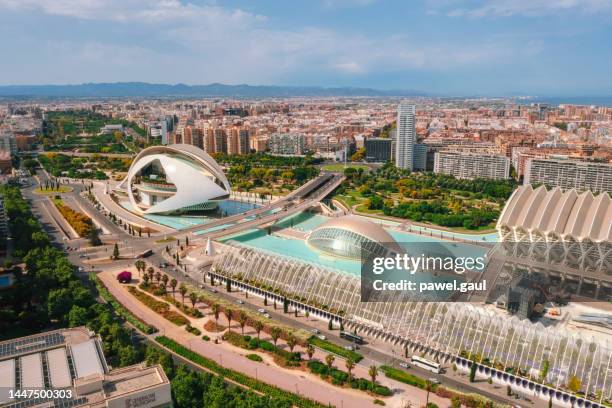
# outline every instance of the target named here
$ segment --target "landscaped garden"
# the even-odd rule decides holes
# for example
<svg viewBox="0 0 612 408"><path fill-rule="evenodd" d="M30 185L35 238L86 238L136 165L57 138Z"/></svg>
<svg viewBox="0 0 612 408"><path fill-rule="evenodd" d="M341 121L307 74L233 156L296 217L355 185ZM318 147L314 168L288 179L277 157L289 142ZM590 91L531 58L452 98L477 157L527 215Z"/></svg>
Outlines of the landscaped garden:
<svg viewBox="0 0 612 408"><path fill-rule="evenodd" d="M87 157L72 157L64 154L54 153L46 153L38 156L38 159L44 169L55 177L68 177L78 179L93 179L104 180L109 178L104 171L117 172L126 172L131 164L131 158L119 158L107 157L95 154Z"/></svg>
<svg viewBox="0 0 612 408"><path fill-rule="evenodd" d="M261 153L242 155L229 155L217 153L213 155L218 163L227 167L226 173L233 189L265 195L279 195L288 193L319 174L319 168L315 166L320 160L310 157L291 157L277 156Z"/></svg>
<svg viewBox="0 0 612 408"><path fill-rule="evenodd" d="M484 179L462 180L446 175L430 173L412 173L399 169L389 163L376 170L368 172L358 168L347 168L344 172L348 179L335 193L335 198L359 212L389 216L445 227L461 231L475 231L492 229L506 201L516 186L514 180L490 180Z"/></svg>

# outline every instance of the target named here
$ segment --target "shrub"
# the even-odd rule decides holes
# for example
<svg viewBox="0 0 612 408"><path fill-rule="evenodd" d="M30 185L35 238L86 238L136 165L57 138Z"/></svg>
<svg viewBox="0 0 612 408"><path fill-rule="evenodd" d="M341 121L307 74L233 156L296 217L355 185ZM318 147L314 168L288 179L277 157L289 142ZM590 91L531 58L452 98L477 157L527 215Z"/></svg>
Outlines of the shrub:
<svg viewBox="0 0 612 408"><path fill-rule="evenodd" d="M202 332L198 329L188 324L187 324L185 328L186 330L192 334L199 336L201 333Z"/></svg>
<svg viewBox="0 0 612 408"><path fill-rule="evenodd" d="M374 404L384 406L386 405L384 401L377 399L376 398L373 402Z"/></svg>
<svg viewBox="0 0 612 408"><path fill-rule="evenodd" d="M376 385L372 390L375 394L383 396L388 396L392 395L392 391L387 387L386 386ZM430 408L433 408L431 407L427 406Z"/></svg>
<svg viewBox="0 0 612 408"><path fill-rule="evenodd" d="M61 214L71 226L80 237L85 237L89 235L94 227L92 219L82 213L78 212L58 201L55 201L55 204Z"/></svg>
<svg viewBox="0 0 612 408"><path fill-rule="evenodd" d="M250 360L258 362L262 362L263 360L264 359L260 356L256 354L249 354L245 356Z"/></svg>
<svg viewBox="0 0 612 408"><path fill-rule="evenodd" d="M210 341L210 337L208 335L204 335L203 337L202 335L202 339L205 341Z"/></svg>
<svg viewBox="0 0 612 408"><path fill-rule="evenodd" d="M271 343L267 341L259 341L259 348L260 348L265 351L272 352L277 348Z"/></svg>

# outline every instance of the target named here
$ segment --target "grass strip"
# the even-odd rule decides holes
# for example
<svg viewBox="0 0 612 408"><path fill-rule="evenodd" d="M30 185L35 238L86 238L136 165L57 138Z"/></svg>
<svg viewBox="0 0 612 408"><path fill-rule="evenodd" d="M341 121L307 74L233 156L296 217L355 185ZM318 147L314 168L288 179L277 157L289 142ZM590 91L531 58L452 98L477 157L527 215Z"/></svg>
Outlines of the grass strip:
<svg viewBox="0 0 612 408"><path fill-rule="evenodd" d="M363 357L361 354L351 350L348 350L341 346L333 343L329 341L320 339L320 338L313 336L307 341L314 346L322 349L326 351L337 355L346 359L350 359L354 362L357 363L363 359Z"/></svg>

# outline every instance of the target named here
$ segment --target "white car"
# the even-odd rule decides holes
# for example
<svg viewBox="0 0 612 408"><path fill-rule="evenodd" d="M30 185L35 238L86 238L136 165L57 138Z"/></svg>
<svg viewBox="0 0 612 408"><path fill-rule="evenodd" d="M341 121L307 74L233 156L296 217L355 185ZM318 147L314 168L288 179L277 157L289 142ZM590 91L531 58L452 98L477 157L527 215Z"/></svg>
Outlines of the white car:
<svg viewBox="0 0 612 408"><path fill-rule="evenodd" d="M440 384L440 380L436 379L438 378L430 377L432 378L428 378L428 380L430 383L435 385Z"/></svg>
<svg viewBox="0 0 612 408"><path fill-rule="evenodd" d="M406 369L410 368L409 364L406 362L401 362L400 361L399 366Z"/></svg>
<svg viewBox="0 0 612 408"><path fill-rule="evenodd" d="M271 318L271 317L268 313L264 313L263 316L267 318Z"/></svg>
<svg viewBox="0 0 612 408"><path fill-rule="evenodd" d="M350 351L354 351L354 347L350 345L346 346L344 346L344 349Z"/></svg>
<svg viewBox="0 0 612 408"><path fill-rule="evenodd" d="M235 301L237 302L235 303L242 304L240 305L244 304L244 301L243 301L239 299Z"/></svg>
<svg viewBox="0 0 612 408"><path fill-rule="evenodd" d="M262 313L266 313L266 310L262 308L258 309L258 312L264 314Z"/></svg>
<svg viewBox="0 0 612 408"><path fill-rule="evenodd" d="M322 335L316 336L320 339L323 340L327 340L326 336L321 334Z"/></svg>
<svg viewBox="0 0 612 408"><path fill-rule="evenodd" d="M310 330L312 331L311 332L315 334L320 334L320 330L315 328L314 328Z"/></svg>

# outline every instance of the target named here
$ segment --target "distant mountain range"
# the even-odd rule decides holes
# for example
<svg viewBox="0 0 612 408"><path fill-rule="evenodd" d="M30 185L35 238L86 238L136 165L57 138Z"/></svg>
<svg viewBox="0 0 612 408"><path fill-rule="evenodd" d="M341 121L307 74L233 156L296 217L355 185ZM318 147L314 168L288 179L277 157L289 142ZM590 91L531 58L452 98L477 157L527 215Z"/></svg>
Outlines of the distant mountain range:
<svg viewBox="0 0 612 408"><path fill-rule="evenodd" d="M52 98L71 97L81 98L94 97L105 97L109 98L126 97L249 97L283 97L306 96L310 97L353 96L379 97L383 96L398 97L433 96L422 91L410 90L380 90L369 88L340 87L334 88L314 87L272 86L263 85L259 86L243 84L237 85L230 85L215 83L206 85L166 84L155 84L140 82L119 82L117 83L91 83L72 85L16 85L0 86L0 97L48 97Z"/></svg>

